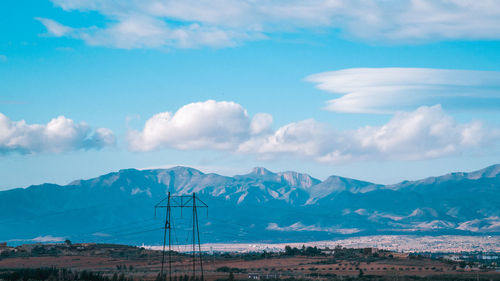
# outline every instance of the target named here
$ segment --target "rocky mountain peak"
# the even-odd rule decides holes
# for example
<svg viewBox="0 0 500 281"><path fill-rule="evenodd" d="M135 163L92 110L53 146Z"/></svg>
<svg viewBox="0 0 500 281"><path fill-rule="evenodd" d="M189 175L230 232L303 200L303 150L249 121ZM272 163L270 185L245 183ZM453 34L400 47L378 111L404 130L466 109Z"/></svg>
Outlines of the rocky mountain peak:
<svg viewBox="0 0 500 281"><path fill-rule="evenodd" d="M255 167L254 169L253 167L251 174L261 175L262 176L269 175L273 175L274 173L263 167Z"/></svg>

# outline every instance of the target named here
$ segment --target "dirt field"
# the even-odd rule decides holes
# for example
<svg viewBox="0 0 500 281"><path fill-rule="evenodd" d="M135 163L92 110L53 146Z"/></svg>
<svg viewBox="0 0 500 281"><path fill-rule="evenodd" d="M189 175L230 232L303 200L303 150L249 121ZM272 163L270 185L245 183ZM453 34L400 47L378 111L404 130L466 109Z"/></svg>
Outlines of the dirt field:
<svg viewBox="0 0 500 281"><path fill-rule="evenodd" d="M456 270L456 264L437 260L425 259L412 259L400 257L370 261L363 261L334 259L330 256L294 256L272 255L264 256L257 254L253 256L243 255L203 255L204 276L206 280L227 279L230 271L234 274L235 279L248 279L250 273L262 279L269 278L287 278L325 280L341 276L378 275L376 276L423 276L458 275L475 277L480 276L488 276L487 280L500 280L500 272L491 271L471 272ZM34 256L21 256L3 257L0 261L0 270L23 268L44 268L48 267L63 268L79 271L85 270L100 273L106 276L122 273L137 280L154 280L161 268L161 252L136 248L114 249L108 247L105 252L101 249L96 249L75 252L69 251L65 254ZM188 255L177 255L173 254L172 271L173 276L192 275L192 257ZM196 274L200 275L199 265L197 263ZM168 262L164 268L168 272Z"/></svg>

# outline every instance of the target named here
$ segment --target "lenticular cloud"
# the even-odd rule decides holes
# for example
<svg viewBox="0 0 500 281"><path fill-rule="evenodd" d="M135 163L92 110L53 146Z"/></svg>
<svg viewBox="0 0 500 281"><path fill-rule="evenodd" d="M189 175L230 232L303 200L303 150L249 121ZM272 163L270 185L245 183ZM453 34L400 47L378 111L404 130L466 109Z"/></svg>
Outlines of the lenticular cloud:
<svg viewBox="0 0 500 281"><path fill-rule="evenodd" d="M440 104L446 108L459 109L466 104L468 110L475 109L497 109L500 105L500 72L419 68L352 68L315 74L306 78L307 81L315 83L319 89L327 91L340 96L327 102L326 109L334 112L355 113L392 113L403 110L413 110L423 105L430 106Z"/></svg>

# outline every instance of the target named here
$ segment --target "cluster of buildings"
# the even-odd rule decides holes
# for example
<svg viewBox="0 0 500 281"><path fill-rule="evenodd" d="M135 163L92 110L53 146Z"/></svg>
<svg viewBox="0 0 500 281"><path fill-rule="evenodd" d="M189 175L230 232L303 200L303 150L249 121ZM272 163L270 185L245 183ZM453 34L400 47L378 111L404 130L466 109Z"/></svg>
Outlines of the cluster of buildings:
<svg viewBox="0 0 500 281"><path fill-rule="evenodd" d="M16 249L12 247L9 247L7 244L7 242L0 242L0 255L5 252L10 252L14 250Z"/></svg>
<svg viewBox="0 0 500 281"><path fill-rule="evenodd" d="M226 252L238 252L242 253L249 252L276 252L283 251L286 245L299 248L304 244L307 246L322 248L333 248L338 245L347 248L354 248L358 249L367 248L377 248L395 252L413 253L414 252L427 252L442 253L447 252L451 253L470 252L500 252L500 236L465 236L455 235L433 236L397 235L375 235L369 236L352 237L326 241L321 241L302 243L274 243L270 244L262 243L249 244L241 243L211 243L202 245L203 251ZM150 250L156 248L149 246Z"/></svg>

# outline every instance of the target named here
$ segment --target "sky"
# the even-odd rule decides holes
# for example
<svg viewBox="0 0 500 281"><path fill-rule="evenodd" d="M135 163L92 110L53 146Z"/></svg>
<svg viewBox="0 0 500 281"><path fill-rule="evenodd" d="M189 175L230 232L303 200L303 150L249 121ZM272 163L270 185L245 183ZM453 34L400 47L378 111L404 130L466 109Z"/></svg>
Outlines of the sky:
<svg viewBox="0 0 500 281"><path fill-rule="evenodd" d="M274 171L295 170L322 179L335 175L388 184L458 171L474 171L500 162L500 1L444 0L366 0L362 1L322 0L301 1L247 0L178 1L170 0L88 0L20 0L3 3L0 14L0 189L9 189L47 182L63 184L127 168L162 168L180 165L230 176L247 173L254 167L262 166Z"/></svg>

